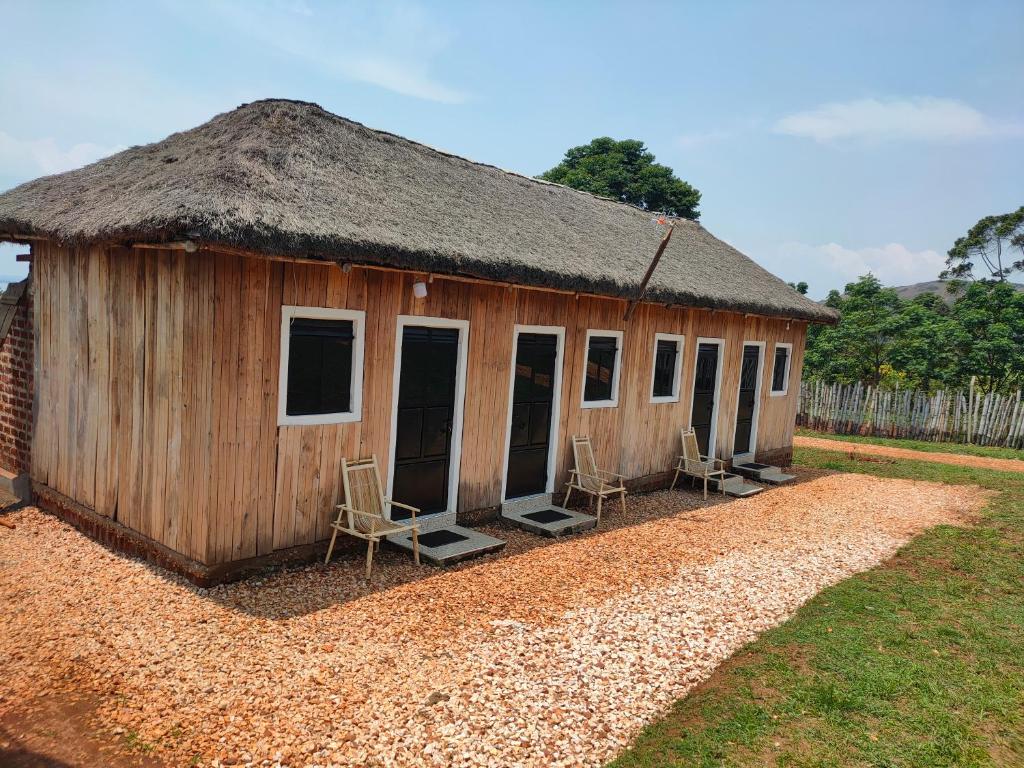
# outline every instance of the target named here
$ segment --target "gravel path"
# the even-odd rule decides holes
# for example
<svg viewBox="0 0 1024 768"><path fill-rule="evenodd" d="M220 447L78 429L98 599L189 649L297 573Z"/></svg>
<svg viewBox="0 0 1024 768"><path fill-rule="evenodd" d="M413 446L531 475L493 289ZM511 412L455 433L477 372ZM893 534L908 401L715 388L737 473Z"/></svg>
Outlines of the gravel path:
<svg viewBox="0 0 1024 768"><path fill-rule="evenodd" d="M795 446L869 455L908 459L963 466L1024 473L1024 461L1016 459L1005 459L946 453L923 451L889 446L810 437L797 435L793 438Z"/></svg>
<svg viewBox="0 0 1024 768"><path fill-rule="evenodd" d="M159 746L154 754L172 765L242 764L304 766L600 766L621 750L640 729L758 633L781 622L820 589L876 564L928 526L962 523L985 498L980 489L834 474L742 500L671 513L692 502L692 494L661 492L630 499L634 524L523 551L510 531L512 555L494 557L457 570L418 569L420 579L370 593L359 582L359 558L275 574L267 579L201 591L136 561L117 556L33 507L11 515L17 530L0 528L0 644L5 670L0 677L0 714L29 709L42 697L87 691L100 697L97 726ZM378 588L412 569L402 558L383 556Z"/></svg>

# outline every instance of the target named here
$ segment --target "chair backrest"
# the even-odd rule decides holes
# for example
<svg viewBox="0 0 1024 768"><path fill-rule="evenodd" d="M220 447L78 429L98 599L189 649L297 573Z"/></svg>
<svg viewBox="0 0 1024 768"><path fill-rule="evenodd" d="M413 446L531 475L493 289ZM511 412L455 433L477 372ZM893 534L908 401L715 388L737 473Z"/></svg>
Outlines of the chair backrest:
<svg viewBox="0 0 1024 768"><path fill-rule="evenodd" d="M380 519L384 517L384 496L375 454L369 459L357 459L350 462L342 458L342 474L346 505L354 511L351 520L354 527L364 533L369 532L373 529L373 518Z"/></svg>
<svg viewBox="0 0 1024 768"><path fill-rule="evenodd" d="M700 452L695 431L691 428L684 428L680 430L683 450L683 457L688 461L692 461L697 462L701 461Z"/></svg>
<svg viewBox="0 0 1024 768"><path fill-rule="evenodd" d="M597 473L597 468L592 446L590 436L573 436L572 443L575 463L575 467L579 474L578 480L581 486L593 490L600 490L602 484L600 480L596 479Z"/></svg>

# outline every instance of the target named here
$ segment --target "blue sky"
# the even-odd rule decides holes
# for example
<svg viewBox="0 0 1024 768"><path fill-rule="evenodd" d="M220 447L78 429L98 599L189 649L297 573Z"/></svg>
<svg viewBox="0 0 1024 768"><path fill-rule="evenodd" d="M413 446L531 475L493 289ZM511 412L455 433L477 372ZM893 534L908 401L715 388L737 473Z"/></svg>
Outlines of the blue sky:
<svg viewBox="0 0 1024 768"><path fill-rule="evenodd" d="M510 170L534 175L557 163L566 149L600 135L643 139L658 158L701 190L703 225L787 280L807 280L816 298L871 269L890 285L933 279L951 242L982 216L1024 205L1024 2L544 3L320 3L312 1L123 4L0 1L7 33L0 47L0 190L43 174L69 169L128 146L154 141L256 98L287 97L313 101L338 114ZM24 273L11 246L0 249L0 276Z"/></svg>

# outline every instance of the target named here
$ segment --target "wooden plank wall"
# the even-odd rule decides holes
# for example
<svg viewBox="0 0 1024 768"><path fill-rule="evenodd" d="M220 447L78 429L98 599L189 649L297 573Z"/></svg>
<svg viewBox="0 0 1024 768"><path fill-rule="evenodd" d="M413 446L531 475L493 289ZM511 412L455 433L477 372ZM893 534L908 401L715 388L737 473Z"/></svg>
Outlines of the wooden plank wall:
<svg viewBox="0 0 1024 768"><path fill-rule="evenodd" d="M338 467L342 457L377 455L385 474L388 466L397 318L400 314L469 320L470 326L459 509L465 511L500 504L513 330L515 323L566 327L557 467L560 484L571 466L570 435L591 434L600 463L633 478L666 471L679 451L678 429L688 422L698 336L726 339L717 439L719 456L731 455L743 340L766 340L758 450L774 450L791 444L806 325L728 313L641 305L627 328L622 301L435 279L424 300L413 299L412 283L422 275L248 258L233 255L116 248L66 249L42 243L35 247L38 423L34 434L33 477L63 494L183 554L212 565L325 539L331 514L341 495ZM277 406L282 304L366 310L363 420L338 425L277 427ZM625 330L618 408L581 409L586 330ZM655 332L683 334L686 338L680 402L654 405L648 399ZM776 341L795 345L788 396L768 397Z"/></svg>

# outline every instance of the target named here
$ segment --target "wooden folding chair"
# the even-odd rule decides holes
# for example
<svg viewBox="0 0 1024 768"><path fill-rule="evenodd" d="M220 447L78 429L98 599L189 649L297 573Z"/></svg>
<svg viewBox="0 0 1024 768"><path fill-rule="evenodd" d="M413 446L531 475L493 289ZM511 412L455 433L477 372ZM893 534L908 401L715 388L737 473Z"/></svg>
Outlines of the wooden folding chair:
<svg viewBox="0 0 1024 768"><path fill-rule="evenodd" d="M725 496L725 473L724 462L719 459L701 455L695 432L692 428L683 428L681 432L683 455L679 456L670 490L674 489L680 474L685 474L691 477L691 482L695 479L703 479L704 487L703 494L706 501L708 494L708 480L713 477L718 477L721 493Z"/></svg>
<svg viewBox="0 0 1024 768"><path fill-rule="evenodd" d="M619 494L622 511L626 511L625 500L626 490L624 486L624 476L608 471L598 469L594 457L591 441L588 436L573 436L572 445L576 469L570 470L570 478L563 506L567 506L573 489L581 491L597 499L597 519L599 524L601 517L603 499Z"/></svg>
<svg viewBox="0 0 1024 768"><path fill-rule="evenodd" d="M337 518L331 525L333 532L325 560L325 564L330 561L337 536L339 532L367 540L366 577L370 579L374 549L379 548L380 539L390 535L411 531L412 535L414 562L419 566L418 529L415 518L420 509L388 499L384 495L375 454L369 459L359 459L349 462L343 458L341 466L346 503L339 505ZM409 523L391 521L390 516L391 507L399 507L412 513Z"/></svg>

